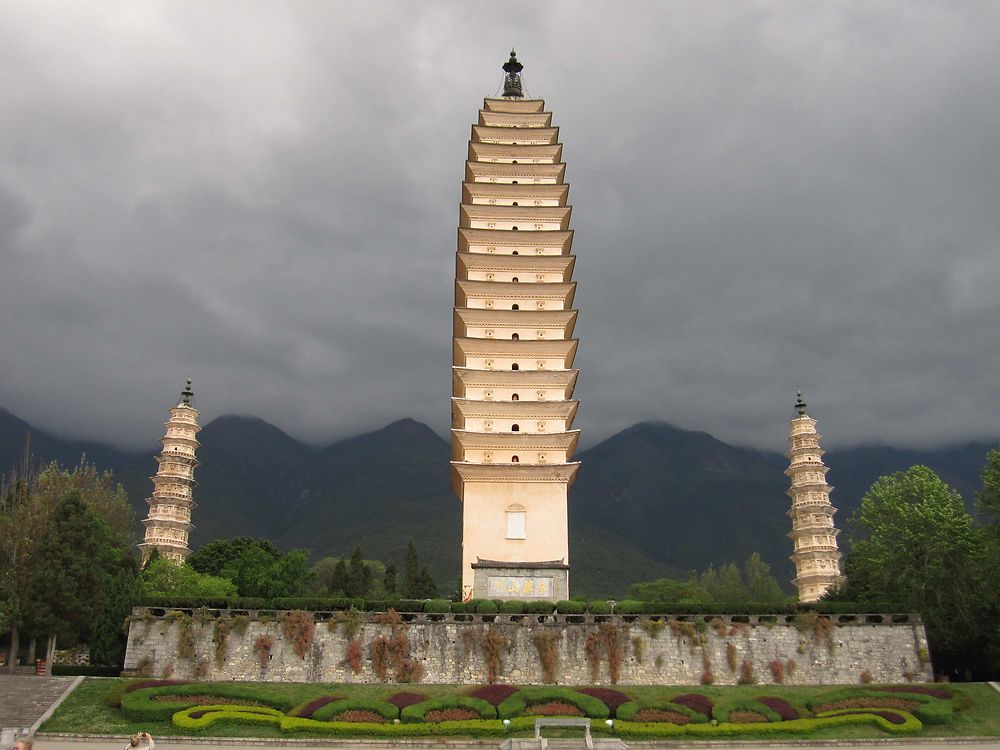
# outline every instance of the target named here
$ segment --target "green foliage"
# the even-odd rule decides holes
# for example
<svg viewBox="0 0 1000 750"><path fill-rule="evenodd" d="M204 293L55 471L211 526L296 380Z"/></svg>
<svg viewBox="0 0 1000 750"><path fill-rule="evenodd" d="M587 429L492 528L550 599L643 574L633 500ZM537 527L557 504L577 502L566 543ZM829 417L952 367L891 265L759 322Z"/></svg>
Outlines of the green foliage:
<svg viewBox="0 0 1000 750"><path fill-rule="evenodd" d="M410 540L405 553L403 586L401 594L405 598L422 598L418 593L419 560L415 546L412 540Z"/></svg>
<svg viewBox="0 0 1000 750"><path fill-rule="evenodd" d="M502 602L498 608L498 613L513 614L524 614L526 602L519 600L507 600Z"/></svg>
<svg viewBox="0 0 1000 750"><path fill-rule="evenodd" d="M282 555L272 541L248 537L237 537L229 540L216 540L198 549L188 558L187 563L199 573L228 579L234 583L240 596L271 598L277 597L304 596L309 592L314 573L307 569L308 552L304 550L295 550Z"/></svg>
<svg viewBox="0 0 1000 750"><path fill-rule="evenodd" d="M712 565L700 573L692 572L686 581L665 578L632 584L629 591L631 597L646 602L672 602L684 607L703 605L724 605L730 609L756 604L767 603L772 606L789 601L772 574L769 566L756 551L747 558L742 571L733 563L728 563L717 569Z"/></svg>
<svg viewBox="0 0 1000 750"><path fill-rule="evenodd" d="M121 698L121 711L128 718L142 722L167 721L177 711L191 707L198 707L203 695L208 694L222 698L241 700L286 712L292 709L295 705L292 699L283 693L276 691L261 690L259 686L251 684L221 683L190 683L186 684L145 688L125 692ZM170 696L178 698L167 701L155 699L164 696ZM184 700L186 696L192 696L189 701Z"/></svg>
<svg viewBox="0 0 1000 750"><path fill-rule="evenodd" d="M595 600L588 603L587 608L587 612L591 614L611 614L611 605L606 601Z"/></svg>
<svg viewBox="0 0 1000 750"><path fill-rule="evenodd" d="M589 718L607 719L610 713L609 707L597 698L567 688L549 687L528 687L520 690L501 702L497 708L498 715L501 719L521 716L529 706L556 701L563 702L576 706Z"/></svg>
<svg viewBox="0 0 1000 750"><path fill-rule="evenodd" d="M994 530L1000 534L1000 449L992 449L987 455L986 462L981 474L982 488L977 495L976 506L978 511L993 517Z"/></svg>
<svg viewBox="0 0 1000 750"><path fill-rule="evenodd" d="M554 602L546 601L526 601L524 607L524 612L528 614L552 614L555 610L555 606Z"/></svg>
<svg viewBox="0 0 1000 750"><path fill-rule="evenodd" d="M998 635L987 632L981 607L987 591L995 590L991 575L982 568L986 550L985 537L974 524L959 493L943 482L928 467L914 466L908 470L878 479L865 495L858 511L852 516L851 551L846 563L848 583L844 596L862 600L892 598L898 600L909 610L921 613L926 625L933 653L945 663L975 661L984 641L994 641Z"/></svg>
<svg viewBox="0 0 1000 750"><path fill-rule="evenodd" d="M429 613L447 613L451 611L451 602L443 599L430 599L423 603L423 611Z"/></svg>
<svg viewBox="0 0 1000 750"><path fill-rule="evenodd" d="M781 722L781 716L775 711L761 702L749 697L737 697L718 701L714 704L712 710L712 717L721 723L728 722L732 711L750 711L760 714L766 718L768 722Z"/></svg>
<svg viewBox="0 0 1000 750"><path fill-rule="evenodd" d="M124 660L127 638L127 634L122 624L141 597L141 582L134 564L121 567L113 573L105 573L102 585L103 606L94 621L90 638L90 662L95 665L114 665L120 669Z"/></svg>
<svg viewBox="0 0 1000 750"><path fill-rule="evenodd" d="M479 714L480 719L488 720L497 718L497 710L487 701L470 696L462 695L447 695L406 706L399 715L403 723L411 723L422 722L429 711L456 708L463 708L472 710Z"/></svg>
<svg viewBox="0 0 1000 750"><path fill-rule="evenodd" d="M237 588L230 579L200 573L186 563L180 564L164 558L160 558L147 564L142 573L142 587L144 596L175 597L193 597L217 599L224 599L237 596Z"/></svg>
<svg viewBox="0 0 1000 750"><path fill-rule="evenodd" d="M560 614L572 615L583 614L586 610L586 602L582 601L566 600L561 600L556 602L556 611Z"/></svg>

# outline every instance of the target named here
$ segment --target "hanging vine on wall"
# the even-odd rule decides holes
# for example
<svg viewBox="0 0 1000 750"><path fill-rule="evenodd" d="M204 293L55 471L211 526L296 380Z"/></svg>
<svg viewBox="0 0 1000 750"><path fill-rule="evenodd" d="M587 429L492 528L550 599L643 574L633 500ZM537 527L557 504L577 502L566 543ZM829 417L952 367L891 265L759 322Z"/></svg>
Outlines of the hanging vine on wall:
<svg viewBox="0 0 1000 750"><path fill-rule="evenodd" d="M595 631L588 634L585 644L585 656L591 671L591 681L595 683L599 681L600 672L601 650L601 639L599 633Z"/></svg>
<svg viewBox="0 0 1000 750"><path fill-rule="evenodd" d="M374 621L379 624L389 625L391 629L390 638L383 635L374 637L369 645L373 669L381 681L388 681L390 668L394 671L397 682L418 682L423 676L423 665L411 656L410 640L402 626L402 617L391 607L387 612L375 616Z"/></svg>
<svg viewBox="0 0 1000 750"><path fill-rule="evenodd" d="M167 619L176 623L178 632L177 652L179 657L189 660L195 659L196 643L194 633L194 625L193 618L180 610L173 610L167 615Z"/></svg>
<svg viewBox="0 0 1000 750"><path fill-rule="evenodd" d="M315 622L313 617L310 613L300 610L291 610L282 615L280 621L282 633L286 639L290 641L294 651L303 661L312 644L315 631Z"/></svg>
<svg viewBox="0 0 1000 750"><path fill-rule="evenodd" d="M481 642L481 646L488 673L488 682L491 684L496 682L502 670L503 664L502 658L504 650L508 643L507 639L500 630L491 626L484 634Z"/></svg>
<svg viewBox="0 0 1000 750"><path fill-rule="evenodd" d="M257 656L258 660L262 667L267 665L271 657L272 650L274 643L274 638L269 635L260 635L255 641L254 646L254 650Z"/></svg>
<svg viewBox="0 0 1000 750"><path fill-rule="evenodd" d="M532 640L539 655L540 664L542 668L544 682L553 683L557 682L558 662L558 653L557 644L560 634L551 628L545 628L533 634Z"/></svg>

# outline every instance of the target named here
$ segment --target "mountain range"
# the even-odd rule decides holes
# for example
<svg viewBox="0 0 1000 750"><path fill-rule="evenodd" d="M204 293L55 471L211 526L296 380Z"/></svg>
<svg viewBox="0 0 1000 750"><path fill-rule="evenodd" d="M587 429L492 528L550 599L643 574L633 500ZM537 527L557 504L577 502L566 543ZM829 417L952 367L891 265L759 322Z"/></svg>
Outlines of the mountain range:
<svg viewBox="0 0 1000 750"><path fill-rule="evenodd" d="M273 539L282 549L307 548L314 560L327 555L348 555L360 544L367 557L400 563L411 538L445 593L457 589L461 546L461 508L449 485L449 444L424 424L405 418L378 430L314 448L257 418L222 416L210 422L201 430L192 548L215 539L244 535ZM637 424L578 454L583 467L570 493L570 548L573 594L622 595L630 583L744 559L753 551L760 553L786 588L791 578L786 459L780 454L729 445L704 432L685 430L661 421ZM876 478L918 464L928 465L972 503L987 451L997 443L974 442L929 451L867 445L829 452L826 457L840 529ZM111 469L126 489L136 513L138 536L155 467L154 451L125 451L96 442L66 439L35 428L0 407L0 468L14 466L22 455L27 434L33 457L75 466L83 454L101 469Z"/></svg>

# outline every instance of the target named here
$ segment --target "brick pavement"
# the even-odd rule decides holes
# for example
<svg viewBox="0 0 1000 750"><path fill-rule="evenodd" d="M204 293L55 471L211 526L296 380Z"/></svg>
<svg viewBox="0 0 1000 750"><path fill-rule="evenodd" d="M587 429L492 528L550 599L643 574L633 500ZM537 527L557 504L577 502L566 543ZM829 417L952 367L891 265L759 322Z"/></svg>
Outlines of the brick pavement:
<svg viewBox="0 0 1000 750"><path fill-rule="evenodd" d="M74 677L45 677L26 674L9 674L3 672L0 676L0 728L30 728L74 681Z"/></svg>

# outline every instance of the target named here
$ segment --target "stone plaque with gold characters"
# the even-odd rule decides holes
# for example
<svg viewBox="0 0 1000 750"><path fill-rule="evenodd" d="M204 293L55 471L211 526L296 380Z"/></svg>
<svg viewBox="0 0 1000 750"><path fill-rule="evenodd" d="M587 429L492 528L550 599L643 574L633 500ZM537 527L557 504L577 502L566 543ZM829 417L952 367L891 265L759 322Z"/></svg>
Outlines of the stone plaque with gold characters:
<svg viewBox="0 0 1000 750"><path fill-rule="evenodd" d="M553 577L531 576L488 576L488 597L496 597L551 598Z"/></svg>

